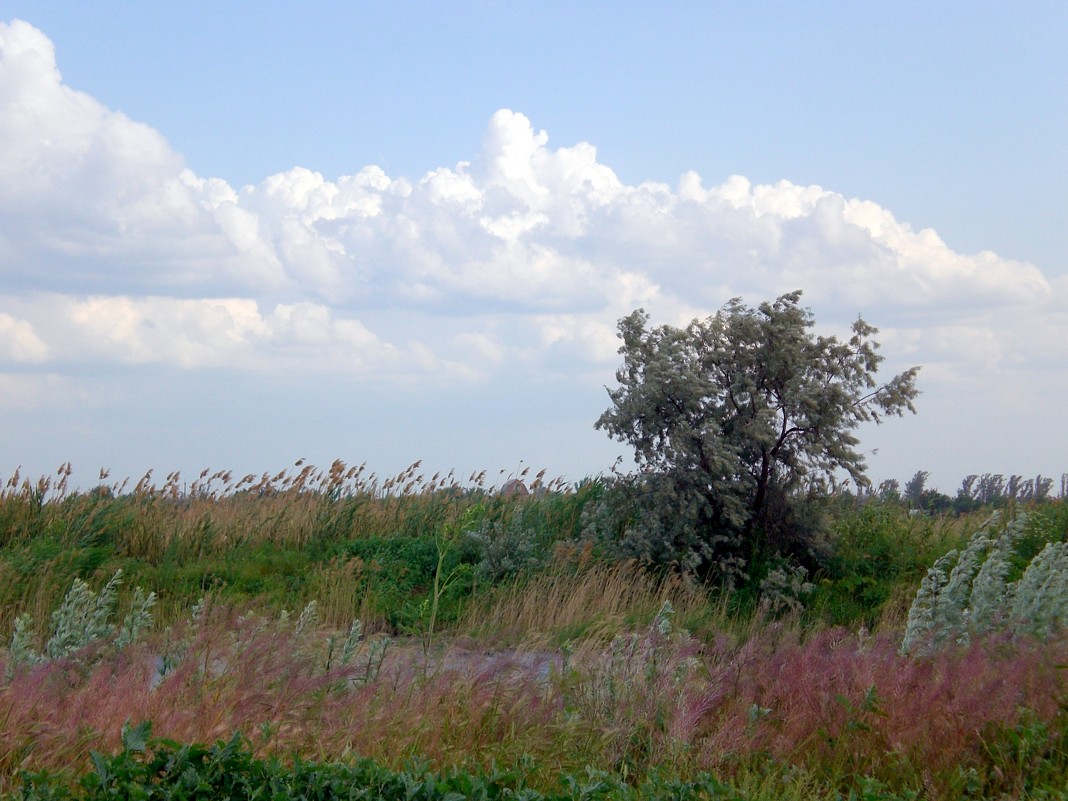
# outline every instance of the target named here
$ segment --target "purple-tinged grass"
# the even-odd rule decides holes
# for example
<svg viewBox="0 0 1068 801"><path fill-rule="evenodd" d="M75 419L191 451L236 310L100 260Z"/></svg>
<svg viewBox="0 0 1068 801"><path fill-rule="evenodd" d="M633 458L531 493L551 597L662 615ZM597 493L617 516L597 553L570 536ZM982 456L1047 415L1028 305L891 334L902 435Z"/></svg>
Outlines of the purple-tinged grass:
<svg viewBox="0 0 1068 801"><path fill-rule="evenodd" d="M901 656L895 632L861 637L840 628L807 632L781 621L748 632L696 638L671 630L666 610L650 624L607 641L599 636L564 650L547 650L543 640L514 642L506 651L439 641L427 656L419 642L390 647L376 677L367 682L361 654L345 667L326 669L326 631L296 633L292 619L281 623L220 605L205 609L198 621L115 653L104 648L43 665L17 668L0 694L0 775L9 777L18 770L88 765L88 750L114 751L124 721L152 720L156 735L182 742L212 742L241 730L260 752L328 760L360 755L400 768L413 755L439 768L524 765L534 785L550 786L560 772L581 772L587 764L639 781L656 768L686 778L703 769L747 787L771 772L794 784L847 791L867 777L899 790L912 789L937 800L961 797L968 781L987 791L1020 795L1037 770L1049 774L1050 787L1068 776L1064 742L1068 639L1044 643L990 638L922 657ZM160 677L160 658L174 666Z"/></svg>

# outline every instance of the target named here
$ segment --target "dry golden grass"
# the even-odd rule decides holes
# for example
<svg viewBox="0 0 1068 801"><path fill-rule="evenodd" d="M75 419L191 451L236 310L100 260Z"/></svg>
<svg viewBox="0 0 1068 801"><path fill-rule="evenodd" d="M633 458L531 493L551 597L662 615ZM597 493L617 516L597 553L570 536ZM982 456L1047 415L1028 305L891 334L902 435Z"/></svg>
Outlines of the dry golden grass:
<svg viewBox="0 0 1068 801"><path fill-rule="evenodd" d="M102 470L99 484L89 492L71 492L69 487L70 463L61 466L55 479L47 476L33 482L16 471L0 488L0 511L8 524L0 534L0 544L18 544L50 531L65 531L70 536L91 537L103 527L119 551L131 557L153 560L179 549L181 555L201 555L265 542L302 548L317 531L337 524L357 533L386 534L426 517L442 517L464 505L465 492L492 496L495 488L485 485L485 473L475 474L463 485L453 472L423 477L418 460L396 476L381 479L361 465L352 467L337 459L326 471L298 460L292 469L235 479L230 471L205 469L190 483L178 472L169 473L161 485L154 481L151 469L130 489L130 480L107 484L108 473Z"/></svg>
<svg viewBox="0 0 1068 801"><path fill-rule="evenodd" d="M317 569L312 579L309 594L317 603L320 616L325 624L338 628L343 628L349 625L354 618L360 620L366 630L373 631L381 627L380 614L376 609L374 597L369 593L368 583L362 580L361 575L366 567L362 559L356 558L341 559L336 558Z"/></svg>
<svg viewBox="0 0 1068 801"><path fill-rule="evenodd" d="M683 620L708 610L708 597L701 589L679 575L655 576L632 561L612 564L591 563L588 551L579 554L577 563L561 562L553 569L528 578L520 578L490 594L489 598L470 607L457 629L471 636L506 641L579 638L603 641L637 624L650 621L666 601L670 601L678 618Z"/></svg>

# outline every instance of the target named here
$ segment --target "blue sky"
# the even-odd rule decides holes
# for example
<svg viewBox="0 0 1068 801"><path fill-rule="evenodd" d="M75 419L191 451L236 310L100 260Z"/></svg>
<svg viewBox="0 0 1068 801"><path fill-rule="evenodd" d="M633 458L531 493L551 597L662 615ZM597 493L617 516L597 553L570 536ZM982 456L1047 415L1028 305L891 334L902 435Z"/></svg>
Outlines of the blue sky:
<svg viewBox="0 0 1068 801"><path fill-rule="evenodd" d="M839 331L859 313L882 330L888 370L922 363L920 414L863 434L875 480L927 469L947 492L974 471L1061 475L1068 438L1059 401L1068 391L1068 204L1062 183L1068 174L1068 9L1062 4L667 3L650 10L610 3L329 3L307 8L281 3L83 4L1 2L0 143L8 154L0 179L0 410L0 470L48 471L68 459L86 473L226 467L271 471L298 459L360 461L385 474L421 458L432 468L515 470L520 462L575 478L605 470L625 448L592 429L615 370L614 320L639 304L667 323L708 314L734 294L755 302L800 286L822 325Z"/></svg>

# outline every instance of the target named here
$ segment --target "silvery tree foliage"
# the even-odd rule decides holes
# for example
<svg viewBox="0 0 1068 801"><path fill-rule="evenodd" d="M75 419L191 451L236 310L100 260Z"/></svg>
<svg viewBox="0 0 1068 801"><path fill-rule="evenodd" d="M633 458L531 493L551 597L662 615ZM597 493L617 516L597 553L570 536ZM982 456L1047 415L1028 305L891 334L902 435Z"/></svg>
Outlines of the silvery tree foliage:
<svg viewBox="0 0 1068 801"><path fill-rule="evenodd" d="M859 424L914 410L916 367L879 384L875 376L883 357L877 353L876 329L858 317L848 340L815 335L812 311L800 306L801 291L795 291L751 309L735 298L714 315L681 328L664 325L650 329L648 314L639 308L618 323L624 361L616 374L619 387L608 390L613 405L596 421L596 427L633 447L639 473L626 482L624 507L590 522L596 535L611 527L619 548L637 557L729 577L738 576L753 553L797 544L799 497L828 491L838 470L847 472L858 486L866 484L864 459L853 432Z"/></svg>

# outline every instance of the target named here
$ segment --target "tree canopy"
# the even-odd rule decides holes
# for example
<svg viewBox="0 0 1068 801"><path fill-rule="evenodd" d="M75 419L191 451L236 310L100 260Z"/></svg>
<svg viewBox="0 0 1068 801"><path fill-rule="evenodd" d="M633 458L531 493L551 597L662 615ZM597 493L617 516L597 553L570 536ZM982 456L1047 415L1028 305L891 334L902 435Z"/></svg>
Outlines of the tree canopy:
<svg viewBox="0 0 1068 801"><path fill-rule="evenodd" d="M649 329L649 315L640 308L618 322L624 360L616 375L619 386L608 391L613 405L599 417L595 427L632 446L640 473L690 511L677 521L703 530L692 542L707 560L719 541L750 541L759 534L767 536L789 516L790 497L799 493L820 493L832 486L839 471L844 471L858 484L866 484L865 461L854 432L859 424L915 410L917 366L880 384L877 329L858 317L848 340L814 334L812 311L800 306L801 290L751 308L734 298L714 315L681 328L664 325Z"/></svg>

